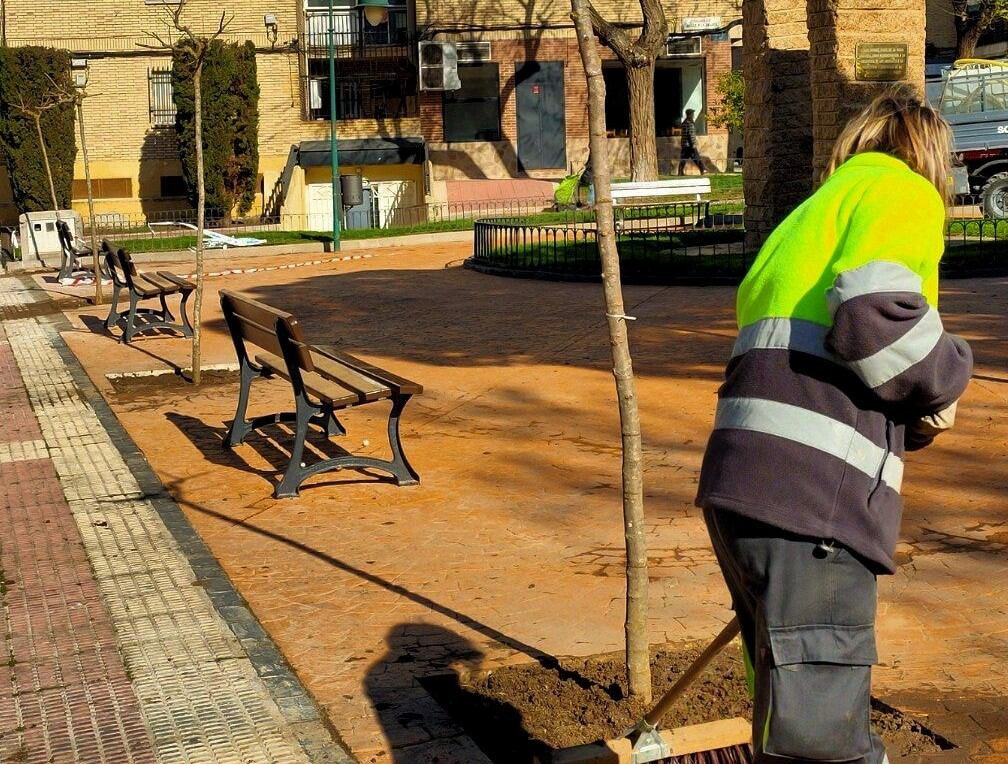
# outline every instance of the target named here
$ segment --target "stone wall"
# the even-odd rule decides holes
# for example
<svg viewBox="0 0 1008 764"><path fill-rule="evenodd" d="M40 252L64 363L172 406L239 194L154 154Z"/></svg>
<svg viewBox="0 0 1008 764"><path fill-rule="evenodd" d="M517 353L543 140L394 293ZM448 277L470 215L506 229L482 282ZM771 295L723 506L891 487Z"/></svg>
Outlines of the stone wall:
<svg viewBox="0 0 1008 764"><path fill-rule="evenodd" d="M743 6L744 32L744 74L747 84L745 100L745 177L747 247L756 248L774 226L807 196L811 189L812 169L812 132L809 51L805 0L746 0Z"/></svg>

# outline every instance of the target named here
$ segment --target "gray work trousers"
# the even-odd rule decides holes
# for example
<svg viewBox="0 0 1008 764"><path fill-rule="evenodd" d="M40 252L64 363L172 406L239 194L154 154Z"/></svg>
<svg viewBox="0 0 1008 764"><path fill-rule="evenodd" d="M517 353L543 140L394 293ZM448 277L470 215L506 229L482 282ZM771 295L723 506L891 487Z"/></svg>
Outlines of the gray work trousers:
<svg viewBox="0 0 1008 764"><path fill-rule="evenodd" d="M847 762L853 764L880 764L887 761L882 741L870 730L870 666L877 662L874 628L877 595L875 575L858 556L838 543L798 536L729 511L708 508L704 513L712 543L739 618L744 645L754 672L753 738L756 764L783 764L793 762Z"/></svg>

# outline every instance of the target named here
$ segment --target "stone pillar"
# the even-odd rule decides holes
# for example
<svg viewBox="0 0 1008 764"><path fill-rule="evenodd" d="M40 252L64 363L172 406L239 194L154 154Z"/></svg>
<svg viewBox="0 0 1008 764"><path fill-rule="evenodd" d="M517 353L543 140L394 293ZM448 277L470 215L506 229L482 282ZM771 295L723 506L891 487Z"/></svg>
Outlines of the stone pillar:
<svg viewBox="0 0 1008 764"><path fill-rule="evenodd" d="M884 4L874 0L808 0L808 32L811 50L811 79L814 147L813 166L817 182L829 159L836 138L848 120L883 90L894 83L883 81L857 81L856 76L856 51L859 44L894 43L907 45L906 81L915 85L923 94L926 13L925 0L887 0Z"/></svg>
<svg viewBox="0 0 1008 764"><path fill-rule="evenodd" d="M744 136L744 184L746 203L745 223L747 249L754 252L774 227L810 193L812 178L812 134L809 47L806 0L743 0L744 75L746 83Z"/></svg>

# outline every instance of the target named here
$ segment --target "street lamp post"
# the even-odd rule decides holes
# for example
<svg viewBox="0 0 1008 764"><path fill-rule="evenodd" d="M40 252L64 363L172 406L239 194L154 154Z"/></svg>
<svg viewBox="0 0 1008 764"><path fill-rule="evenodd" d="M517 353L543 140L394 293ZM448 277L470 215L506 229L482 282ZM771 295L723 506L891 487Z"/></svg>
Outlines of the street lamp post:
<svg viewBox="0 0 1008 764"><path fill-rule="evenodd" d="M73 84L76 91L75 101L86 182L91 246L93 259L92 265L95 282L95 305L103 303L102 284L102 273L100 265L95 219L93 191L85 133L83 110L84 93L89 77L89 69L87 59L74 58L71 62Z"/></svg>
<svg viewBox="0 0 1008 764"><path fill-rule="evenodd" d="M336 130L336 70L335 61L334 24L335 20L333 0L328 0L328 50L329 72L330 122L330 139L332 186L332 235L333 251L340 251L340 221L342 206L339 172L339 166Z"/></svg>
<svg viewBox="0 0 1008 764"><path fill-rule="evenodd" d="M340 250L340 223L342 212L342 204L340 184L338 151L336 131L336 115L337 109L335 51L335 17L333 0L328 0L328 48L329 70L330 122L330 141L332 188L332 205L333 219L332 234L334 251ZM388 0L358 0L357 8L362 9L361 15L369 24L378 25L387 19ZM360 23L357 32L360 36L360 43L363 50L364 34L363 23Z"/></svg>

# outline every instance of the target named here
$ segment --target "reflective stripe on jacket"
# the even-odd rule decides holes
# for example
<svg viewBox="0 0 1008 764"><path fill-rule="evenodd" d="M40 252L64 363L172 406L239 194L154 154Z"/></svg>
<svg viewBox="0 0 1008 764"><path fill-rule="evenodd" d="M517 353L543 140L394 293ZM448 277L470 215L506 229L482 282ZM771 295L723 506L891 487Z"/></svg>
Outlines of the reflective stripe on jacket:
<svg viewBox="0 0 1008 764"><path fill-rule="evenodd" d="M944 248L945 205L932 185L899 160L877 152L853 156L771 234L738 290L737 311L740 331L721 387L714 429L703 461L697 505L726 508L799 534L839 541L891 572L901 516L905 425L947 407L963 393L972 369L972 355L965 341L944 331L937 309L938 263Z"/></svg>

